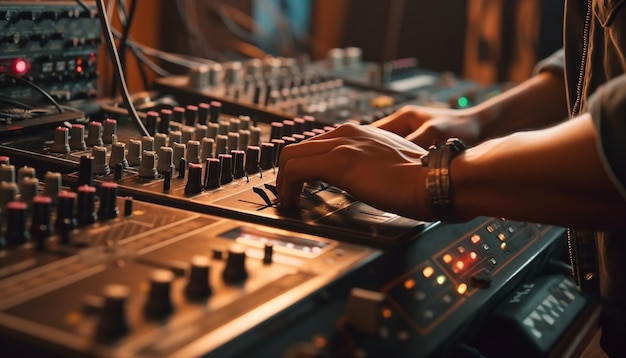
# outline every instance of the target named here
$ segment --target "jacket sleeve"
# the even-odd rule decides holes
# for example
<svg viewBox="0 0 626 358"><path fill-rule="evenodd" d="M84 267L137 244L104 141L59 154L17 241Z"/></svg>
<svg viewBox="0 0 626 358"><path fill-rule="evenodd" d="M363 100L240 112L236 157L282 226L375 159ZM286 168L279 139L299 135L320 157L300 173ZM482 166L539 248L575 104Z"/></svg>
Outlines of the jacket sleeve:
<svg viewBox="0 0 626 358"><path fill-rule="evenodd" d="M538 62L533 70L533 74L537 74L543 72L551 72L556 74L562 77L564 76L564 50L560 49L548 57Z"/></svg>
<svg viewBox="0 0 626 358"><path fill-rule="evenodd" d="M599 88L590 98L588 104L588 109L591 114L597 129L599 138L599 151L605 167L609 175L625 200L626 198L626 87L626 73L611 80Z"/></svg>

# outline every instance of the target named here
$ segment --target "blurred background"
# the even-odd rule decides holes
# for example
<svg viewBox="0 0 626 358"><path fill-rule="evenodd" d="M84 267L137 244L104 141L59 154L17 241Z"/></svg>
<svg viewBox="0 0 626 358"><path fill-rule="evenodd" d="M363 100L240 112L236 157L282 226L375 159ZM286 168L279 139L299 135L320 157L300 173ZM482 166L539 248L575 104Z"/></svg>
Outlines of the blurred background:
<svg viewBox="0 0 626 358"><path fill-rule="evenodd" d="M436 71L450 71L459 76L485 84L500 82L520 82L530 75L536 61L548 55L561 46L563 0L465 0L419 1L391 0L387 1L361 0L180 0L125 1L109 1L109 8L121 7L127 14L132 7L136 7L129 31L129 36L139 43L162 50L219 61L240 60L268 55L289 57L306 54L313 60L325 59L330 49L354 46L362 49L363 60L381 63L402 58L417 58L419 67ZM127 77L131 92L146 89L139 73L136 58L128 56ZM110 88L113 77L109 61L99 61L102 89ZM162 65L173 73L186 71L169 64ZM119 16L112 16L114 27L122 29ZM158 75L148 72L149 80Z"/></svg>

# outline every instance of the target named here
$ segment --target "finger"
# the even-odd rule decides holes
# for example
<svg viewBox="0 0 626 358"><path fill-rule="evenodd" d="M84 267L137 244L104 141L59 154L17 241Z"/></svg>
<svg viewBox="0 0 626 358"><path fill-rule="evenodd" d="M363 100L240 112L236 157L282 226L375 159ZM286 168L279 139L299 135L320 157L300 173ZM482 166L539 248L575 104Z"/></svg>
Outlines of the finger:
<svg viewBox="0 0 626 358"><path fill-rule="evenodd" d="M326 152L308 156L299 156L282 162L277 178L276 186L281 206L288 208L294 208L298 206L300 196L304 183L319 180L325 180L319 175L329 169L327 164L329 163Z"/></svg>

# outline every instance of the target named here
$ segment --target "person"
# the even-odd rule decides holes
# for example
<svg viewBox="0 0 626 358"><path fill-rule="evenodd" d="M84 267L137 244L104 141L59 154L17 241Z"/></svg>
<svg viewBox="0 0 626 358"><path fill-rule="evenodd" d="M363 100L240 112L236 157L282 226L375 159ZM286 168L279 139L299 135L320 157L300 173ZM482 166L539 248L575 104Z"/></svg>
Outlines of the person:
<svg viewBox="0 0 626 358"><path fill-rule="evenodd" d="M599 292L603 311L601 346L609 356L626 356L626 272L621 261L626 252L626 87L626 8L621 1L565 0L563 49L539 63L532 77L512 89L469 109L457 110L408 106L370 125L346 124L310 140L287 146L281 153L276 184L281 204L286 210L297 207L303 182L320 180L343 189L358 199L380 209L421 220L465 221L477 216L503 217L512 220L551 224L571 228L569 236L573 271L582 290ZM448 141L452 136L461 139Z"/></svg>

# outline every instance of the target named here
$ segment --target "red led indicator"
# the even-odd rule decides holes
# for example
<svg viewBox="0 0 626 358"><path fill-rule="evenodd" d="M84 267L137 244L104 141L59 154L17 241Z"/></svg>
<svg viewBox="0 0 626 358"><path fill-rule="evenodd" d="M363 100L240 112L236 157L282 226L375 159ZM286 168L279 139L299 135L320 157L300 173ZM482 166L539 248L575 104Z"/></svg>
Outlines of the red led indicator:
<svg viewBox="0 0 626 358"><path fill-rule="evenodd" d="M76 68L76 72L78 73L82 73L83 71L83 70L82 66L77 66Z"/></svg>
<svg viewBox="0 0 626 358"><path fill-rule="evenodd" d="M476 260L478 256L476 252L470 252L470 257L472 260Z"/></svg>
<svg viewBox="0 0 626 358"><path fill-rule="evenodd" d="M13 70L15 74L21 75L27 72L28 68L28 63L23 59L18 59L14 61L13 66Z"/></svg>
<svg viewBox="0 0 626 358"><path fill-rule="evenodd" d="M456 269L460 271L460 270L464 269L465 265L463 261L457 261L455 264Z"/></svg>

